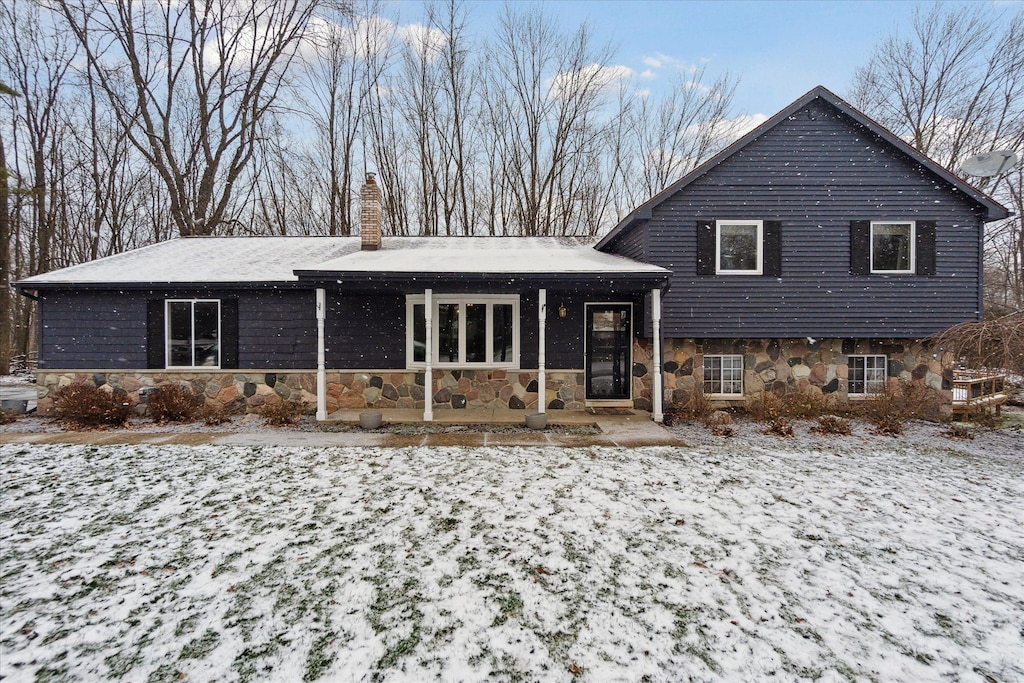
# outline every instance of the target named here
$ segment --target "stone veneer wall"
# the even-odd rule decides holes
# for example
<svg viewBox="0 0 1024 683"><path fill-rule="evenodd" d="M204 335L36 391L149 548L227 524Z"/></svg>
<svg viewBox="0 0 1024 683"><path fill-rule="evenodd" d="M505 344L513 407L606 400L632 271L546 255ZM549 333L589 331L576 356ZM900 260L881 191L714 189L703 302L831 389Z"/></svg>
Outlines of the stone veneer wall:
<svg viewBox="0 0 1024 683"><path fill-rule="evenodd" d="M213 371L209 372L178 372L156 371L117 372L39 371L37 377L39 396L37 411L44 416L52 410L54 391L74 382L91 384L124 397L133 404L136 413L144 414L146 389L170 383L187 384L210 407L233 413L258 412L264 405L275 405L287 400L302 402L307 413L316 409L316 373L312 371L256 372ZM433 370L434 409L491 408L538 409L537 371L487 370ZM327 374L327 410L375 408L424 408L424 373L398 371L339 372L330 370ZM584 379L582 371L548 371L546 381L547 408L578 410L583 408Z"/></svg>
<svg viewBox="0 0 1024 683"><path fill-rule="evenodd" d="M744 392L746 396L756 395L766 389L773 392L804 391L827 394L834 393L844 399L848 396L848 360L843 339L825 339L812 341L801 339L704 340L702 344L693 339L666 339L663 357L665 402L684 402L703 381L703 355L708 354L742 354L744 358ZM883 354L888 356L888 373L890 385L894 385L901 381L920 381L933 388L946 392L951 401L952 357L940 357L924 345L915 341L854 340L852 354Z"/></svg>

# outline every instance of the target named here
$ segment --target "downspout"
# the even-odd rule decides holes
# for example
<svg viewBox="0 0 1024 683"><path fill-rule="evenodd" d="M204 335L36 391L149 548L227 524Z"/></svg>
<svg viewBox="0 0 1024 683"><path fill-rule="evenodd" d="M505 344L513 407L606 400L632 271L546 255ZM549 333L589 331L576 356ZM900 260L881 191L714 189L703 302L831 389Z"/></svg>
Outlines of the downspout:
<svg viewBox="0 0 1024 683"><path fill-rule="evenodd" d="M538 292L538 395L537 412L542 414L546 412L546 319L546 289L542 288Z"/></svg>
<svg viewBox="0 0 1024 683"><path fill-rule="evenodd" d="M316 297L317 337L317 407L316 420L321 421L326 420L327 416L326 403L326 374L325 351L325 326L326 304L326 293L324 288L316 288Z"/></svg>

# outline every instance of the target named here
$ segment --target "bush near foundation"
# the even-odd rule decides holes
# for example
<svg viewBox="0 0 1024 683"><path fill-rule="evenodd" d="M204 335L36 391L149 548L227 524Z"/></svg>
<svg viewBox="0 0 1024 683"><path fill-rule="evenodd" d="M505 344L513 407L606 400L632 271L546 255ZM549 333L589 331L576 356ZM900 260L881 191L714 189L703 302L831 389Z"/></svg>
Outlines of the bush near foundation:
<svg viewBox="0 0 1024 683"><path fill-rule="evenodd" d="M126 396L118 396L113 393L109 393L89 384L70 384L57 390L54 395L54 413L57 418L73 427L82 428L121 425L127 421L131 411L131 405Z"/></svg>
<svg viewBox="0 0 1024 683"><path fill-rule="evenodd" d="M907 420L914 419L936 422L943 421L941 393L919 382L901 382L894 388L889 386L885 392L877 394L857 405L855 412L857 416L871 423L876 434L895 436L902 433L904 424Z"/></svg>
<svg viewBox="0 0 1024 683"><path fill-rule="evenodd" d="M149 395L147 402L147 410L150 418L159 423L174 422L190 422L196 419L198 412L198 401L202 399L196 396L190 388L176 384L165 384L154 389Z"/></svg>
<svg viewBox="0 0 1024 683"><path fill-rule="evenodd" d="M677 423L700 421L706 421L715 411L710 401L702 391L694 391L686 401L673 403L668 406L663 417L664 423L668 426Z"/></svg>
<svg viewBox="0 0 1024 683"><path fill-rule="evenodd" d="M749 415L758 422L770 422L781 418L794 419L816 419L826 415L847 412L849 407L832 395L828 395L806 391L793 391L780 395L766 390L747 400L746 409Z"/></svg>
<svg viewBox="0 0 1024 683"><path fill-rule="evenodd" d="M289 426L295 424L303 412L303 407L301 403L296 401L283 401L275 405L268 404L262 407L259 413L264 419L267 424L273 426Z"/></svg>

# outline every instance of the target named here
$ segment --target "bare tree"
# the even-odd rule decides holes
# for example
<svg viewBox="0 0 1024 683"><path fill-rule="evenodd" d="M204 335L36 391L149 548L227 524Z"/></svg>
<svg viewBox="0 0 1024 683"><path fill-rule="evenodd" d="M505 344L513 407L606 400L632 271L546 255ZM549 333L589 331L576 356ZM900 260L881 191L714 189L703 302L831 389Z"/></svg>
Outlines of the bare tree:
<svg viewBox="0 0 1024 683"><path fill-rule="evenodd" d="M12 331L13 320L10 289L12 264L11 257L11 228L7 163L3 136L0 136L0 374L7 374L11 365ZM0 81L0 95L7 97L17 97L19 93Z"/></svg>
<svg viewBox="0 0 1024 683"><path fill-rule="evenodd" d="M159 174L169 193L172 218L182 236L211 234L228 221L227 213L235 183L253 156L259 121L274 104L286 69L291 62L317 4L315 0L285 0L266 2L230 0L214 3L138 3L131 0L59 0L60 9L87 58L120 123L137 149Z"/></svg>

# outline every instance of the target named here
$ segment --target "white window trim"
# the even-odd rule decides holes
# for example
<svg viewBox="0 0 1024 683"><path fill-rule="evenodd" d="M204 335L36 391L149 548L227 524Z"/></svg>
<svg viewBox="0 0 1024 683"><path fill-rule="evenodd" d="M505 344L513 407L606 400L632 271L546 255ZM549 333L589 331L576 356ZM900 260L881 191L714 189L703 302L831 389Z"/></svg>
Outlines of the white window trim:
<svg viewBox="0 0 1024 683"><path fill-rule="evenodd" d="M716 231L715 268L716 274L737 275L763 275L763 220L716 220ZM738 225L743 226L756 225L757 231L756 241L757 247L757 252L756 256L757 268L750 270L736 270L730 269L726 270L721 268L721 240L722 228L731 225Z"/></svg>
<svg viewBox="0 0 1024 683"><path fill-rule="evenodd" d="M434 323L432 332L431 347L434 358L430 365L435 368L500 369L518 369L520 365L520 296L487 294L473 295L445 295L433 294L432 299L432 316ZM504 363L486 362L441 362L437 360L439 345L439 332L437 324L439 306L446 304L457 304L463 307L467 304L478 304L487 303L486 330L486 356L493 359L493 304L511 304L513 308L512 318L513 326L513 351L511 361ZM406 367L410 369L421 369L427 367L424 361L414 361L414 305L425 305L425 297L421 295L406 295ZM466 315L459 314L459 358L466 358Z"/></svg>
<svg viewBox="0 0 1024 683"><path fill-rule="evenodd" d="M848 388L848 396L857 397L869 397L881 393L877 391L868 391L867 368L865 364L864 392L854 392L850 386L852 382L850 375L851 360L857 358L865 359L870 358L878 358L882 359L882 367L883 373L882 388L883 393L888 381L888 357L883 354L849 354L847 357L847 364L848 372L847 376Z"/></svg>
<svg viewBox="0 0 1024 683"><path fill-rule="evenodd" d="M880 220L870 222L869 237L869 260L870 272L874 274L916 274L916 222L904 220ZM875 269L874 264L874 232L876 225L910 225L910 250L909 269L903 270L885 270Z"/></svg>
<svg viewBox="0 0 1024 683"><path fill-rule="evenodd" d="M704 354L702 361L702 373L703 371L703 361L712 358L716 358L723 359L729 357L740 359L740 391L737 393L732 393L714 392L706 395L710 398L714 398L731 399L745 396L744 389L744 376L745 368L743 362L743 354ZM724 378L719 380L718 388L721 389ZM704 379L702 375L702 380L701 387L703 387Z"/></svg>
<svg viewBox="0 0 1024 683"><path fill-rule="evenodd" d="M164 319L165 368L177 370L194 370L199 369L203 370L220 369L223 359L222 314L221 299L216 299L165 299ZM218 363L214 365L195 365L195 312L194 307L196 303L217 303L217 339L218 351L217 355ZM171 326L170 306L174 303L191 303L190 330L190 344L192 351L193 365L171 365Z"/></svg>

